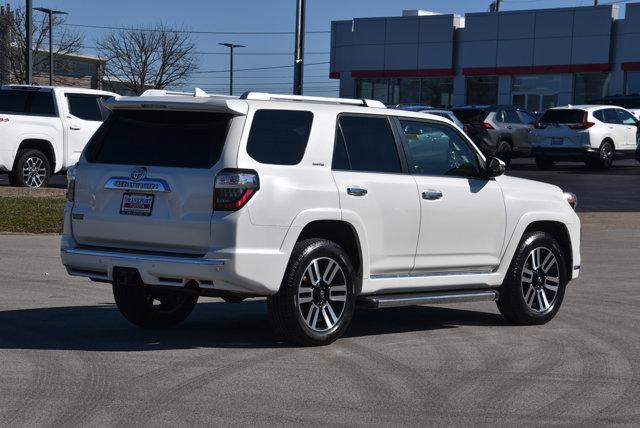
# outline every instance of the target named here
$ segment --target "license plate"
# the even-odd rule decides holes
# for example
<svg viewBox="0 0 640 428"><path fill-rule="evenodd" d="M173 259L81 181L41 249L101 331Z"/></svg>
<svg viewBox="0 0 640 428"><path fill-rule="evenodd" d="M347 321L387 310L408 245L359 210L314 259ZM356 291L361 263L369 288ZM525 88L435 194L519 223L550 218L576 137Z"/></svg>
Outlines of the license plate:
<svg viewBox="0 0 640 428"><path fill-rule="evenodd" d="M154 199L154 195L141 194L129 193L125 193L123 196L120 212L120 214L127 215L150 216L152 211Z"/></svg>
<svg viewBox="0 0 640 428"><path fill-rule="evenodd" d="M552 138L551 141L551 145L562 145L564 140L563 138Z"/></svg>

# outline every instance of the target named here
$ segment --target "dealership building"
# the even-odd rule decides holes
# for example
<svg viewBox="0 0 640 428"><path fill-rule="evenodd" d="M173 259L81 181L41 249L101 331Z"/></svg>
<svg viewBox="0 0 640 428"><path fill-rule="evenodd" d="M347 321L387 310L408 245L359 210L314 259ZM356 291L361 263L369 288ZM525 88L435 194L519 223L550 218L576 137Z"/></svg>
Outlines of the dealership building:
<svg viewBox="0 0 640 428"><path fill-rule="evenodd" d="M377 99L387 104L408 103L422 103L440 107L470 104L514 104L537 112L553 106L584 103L608 95L640 93L640 3L625 4L625 16L621 19L621 7L616 5L499 12L471 13L462 16L411 9L396 17L356 18L352 20L332 22L330 78L340 79L340 96Z"/></svg>

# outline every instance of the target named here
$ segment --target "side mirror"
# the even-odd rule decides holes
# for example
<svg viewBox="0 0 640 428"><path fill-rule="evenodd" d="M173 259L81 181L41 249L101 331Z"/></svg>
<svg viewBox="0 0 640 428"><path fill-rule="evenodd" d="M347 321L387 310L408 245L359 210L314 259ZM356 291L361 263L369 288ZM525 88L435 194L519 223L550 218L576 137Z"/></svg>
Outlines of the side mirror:
<svg viewBox="0 0 640 428"><path fill-rule="evenodd" d="M496 177L502 175L506 170L506 164L501 160L495 157L489 157L486 159L485 172L485 178L491 178Z"/></svg>

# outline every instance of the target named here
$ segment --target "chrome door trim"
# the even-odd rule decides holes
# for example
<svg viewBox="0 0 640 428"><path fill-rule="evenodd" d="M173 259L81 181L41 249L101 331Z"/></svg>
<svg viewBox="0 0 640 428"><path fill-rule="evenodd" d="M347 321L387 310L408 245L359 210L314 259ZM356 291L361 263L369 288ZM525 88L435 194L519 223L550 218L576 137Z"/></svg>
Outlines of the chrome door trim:
<svg viewBox="0 0 640 428"><path fill-rule="evenodd" d="M370 275L370 279L374 280L408 278L423 278L436 277L449 276L472 275L487 275L495 273L497 268L491 267L483 267L479 268L475 268L467 270L436 271L422 272L413 272L406 274L380 274Z"/></svg>
<svg viewBox="0 0 640 428"><path fill-rule="evenodd" d="M113 190L127 190L148 192L157 193L169 193L171 190L167 182L159 179L147 179L138 181L134 181L127 177L111 177L105 184L103 188Z"/></svg>

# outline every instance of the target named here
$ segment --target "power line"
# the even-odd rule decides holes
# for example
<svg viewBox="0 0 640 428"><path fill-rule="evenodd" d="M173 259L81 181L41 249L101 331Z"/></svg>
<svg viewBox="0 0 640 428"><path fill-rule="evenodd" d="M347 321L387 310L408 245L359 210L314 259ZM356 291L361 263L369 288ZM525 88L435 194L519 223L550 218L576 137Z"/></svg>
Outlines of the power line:
<svg viewBox="0 0 640 428"><path fill-rule="evenodd" d="M294 52L238 52L233 55L262 56L292 56ZM228 52L198 51L194 51L193 54L202 55L224 55L228 56ZM331 52L312 51L310 52L305 52L305 55L329 55ZM78 45L78 48L99 50L100 48L97 46L83 45Z"/></svg>
<svg viewBox="0 0 640 428"><path fill-rule="evenodd" d="M191 34L214 35L291 35L296 34L292 31L209 31L187 30L175 30L171 29L170 32ZM71 27L100 29L119 30L130 31L153 32L163 32L168 31L164 29L125 27L107 26L80 24L63 23L62 25ZM317 30L313 31L306 31L307 34L328 34L332 31L326 30Z"/></svg>

